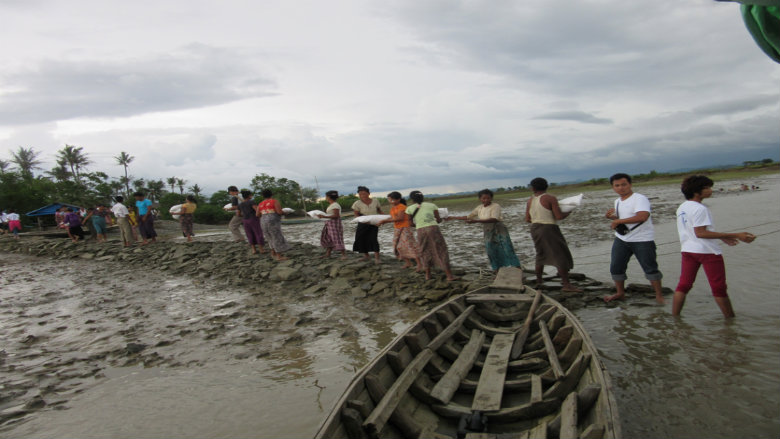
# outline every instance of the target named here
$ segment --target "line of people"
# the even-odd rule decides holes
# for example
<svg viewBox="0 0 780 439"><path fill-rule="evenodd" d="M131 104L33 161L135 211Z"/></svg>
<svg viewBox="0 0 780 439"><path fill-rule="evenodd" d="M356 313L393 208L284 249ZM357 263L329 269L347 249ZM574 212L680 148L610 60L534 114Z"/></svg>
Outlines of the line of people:
<svg viewBox="0 0 780 439"><path fill-rule="evenodd" d="M352 250L367 260L372 252L377 264L381 261L378 234L380 225L392 223L394 227L393 252L406 268L414 268L430 279L433 266L443 269L448 281L457 280L451 269L446 241L439 228L441 221L462 220L469 224L482 224L486 252L493 271L505 266L521 267L503 219L500 205L493 202L494 193L486 188L478 193L480 204L467 215L442 217L437 206L425 200L421 191L411 191L409 205L398 191L386 195L391 206L389 218L376 223L358 222ZM725 317L734 317L734 312L726 292L725 267L717 239L734 246L740 241L750 243L756 238L748 232L726 233L714 232L711 211L701 202L712 195L713 181L706 176L696 175L684 179L680 189L687 200L677 210L677 225L682 254L681 277L674 294L673 315L680 314L699 268L703 266L717 304ZM662 274L658 267L650 202L646 196L633 192L631 175L617 172L608 181L618 197L605 215L615 233L611 251L610 273L616 288L615 294L603 298L607 302L625 298L626 270L631 257L635 257L654 290L657 302L663 305ZM536 252L535 269L537 287L543 283L544 265L556 266L564 292L582 292L570 282L568 274L573 267L572 255L557 223L571 213L562 211L556 197L547 193L548 183L544 178L535 178L529 183L533 192L526 205L525 220L531 224L530 231ZM253 254L265 252L265 243L269 245L272 258L286 261L284 254L290 248L281 230L282 206L269 189L262 191L263 200L257 203L250 191L238 191L237 186L229 186L230 205L226 210L236 212L228 227L235 241L244 242L240 230L242 225ZM152 203L142 192L135 192L135 209L128 209L119 195L110 210L104 205L89 208L83 216L69 207L63 207L55 216L60 227L65 228L74 242L84 238L82 223L91 224L99 242L105 242L107 228L111 223L111 212L116 217L124 246L132 246L141 235L143 245L156 241ZM346 258L338 191L326 192L327 210L318 217L327 220L322 229L320 241L326 259L336 252ZM379 201L372 198L368 187L358 186L358 200L351 205L355 217L383 214ZM192 216L197 208L194 197L190 195L178 212L184 237L192 241ZM17 237L21 228L18 214L11 210L0 217L4 233L12 232Z"/></svg>

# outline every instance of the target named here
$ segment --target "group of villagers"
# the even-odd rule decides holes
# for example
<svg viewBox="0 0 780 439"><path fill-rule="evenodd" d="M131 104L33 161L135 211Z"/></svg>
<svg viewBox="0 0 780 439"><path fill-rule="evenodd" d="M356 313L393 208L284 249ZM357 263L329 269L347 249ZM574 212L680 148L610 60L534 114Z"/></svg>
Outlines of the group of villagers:
<svg viewBox="0 0 780 439"><path fill-rule="evenodd" d="M115 222L119 227L122 242L125 247L130 247L141 239L143 245L156 241L157 234L154 228L154 215L151 202L142 192L136 192L134 196L135 200L135 208L128 208L124 203L124 196L115 196L115 204L110 208L103 204L98 205L84 209L76 209L66 206L61 207L55 214L55 219L58 228L65 229L73 242L86 239L82 226L86 227L92 236L99 242L107 242L107 229ZM192 227L192 213L196 209L193 196L188 196L189 222L189 237L185 232L185 236L191 241ZM186 221L183 214L183 228Z"/></svg>
<svg viewBox="0 0 780 439"><path fill-rule="evenodd" d="M378 231L380 226L392 223L394 227L393 250L396 257L404 262L404 268L414 268L418 272L424 272L427 280L431 275L431 268L435 266L443 270L448 281L457 279L452 273L446 241L438 225L443 221L462 220L469 224L481 224L483 228L484 242L488 258L494 271L506 266L521 267L507 229L504 224L500 205L493 202L493 192L487 189L477 193L481 204L466 216L448 216L443 219L436 204L425 201L421 191L412 191L409 195L410 204L397 191L386 195L391 207L388 218L374 225L368 222L359 222L356 230L353 251L363 254L366 260L373 251L376 263L379 263ZM564 291L580 291L569 283L568 272L573 266L571 254L556 222L569 214L562 213L554 196L546 194L547 182L543 179L535 179L538 189L529 201L525 219L532 224L532 235L537 246L537 281L541 283L544 264L556 266L562 279ZM321 244L325 249L325 257L329 257L334 250L346 257L341 220L341 208L337 201L339 196L337 191L330 191L325 195L329 204L325 214L318 217L328 220L322 230ZM355 216L384 214L377 199L371 199L369 188L360 185L357 190L359 199L351 206Z"/></svg>
<svg viewBox="0 0 780 439"><path fill-rule="evenodd" d="M404 262L404 268L413 268L430 279L433 266L443 270L448 281L456 280L451 268L447 243L438 225L443 221L462 220L469 224L482 224L485 247L493 271L506 266L521 267L503 219L500 205L493 202L493 192L486 189L478 193L480 204L468 215L442 217L437 206L425 200L421 191L411 191L408 203L399 192L392 192L386 196L391 207L388 218L373 224L369 222L358 222L352 251L360 254L368 261L372 252L376 263L380 263L380 249L378 239L379 226L394 224L393 250L396 257ZM253 254L264 253L266 242L274 259L287 260L284 254L290 247L282 234L281 219L284 214L281 205L270 190L262 191L263 201L256 203L250 191L240 191L234 186L230 186L231 206L225 209L236 213L229 226L236 243L244 240L239 231L242 224ZM567 273L573 266L572 256L556 222L566 217L569 213L562 213L554 196L546 194L547 182L543 179L534 179L534 195L529 201L525 219L532 224L532 236L537 249L536 281L541 282L544 264L556 266L562 279L564 290L579 291L569 283ZM343 235L342 214L338 191L332 190L324 194L329 207L317 217L326 220L321 233L320 244L325 249L324 258L330 257L334 252L346 259L346 249ZM351 207L355 217L384 214L378 199L372 198L368 187L359 186L357 190L358 198ZM190 210L183 206L181 214L186 214Z"/></svg>

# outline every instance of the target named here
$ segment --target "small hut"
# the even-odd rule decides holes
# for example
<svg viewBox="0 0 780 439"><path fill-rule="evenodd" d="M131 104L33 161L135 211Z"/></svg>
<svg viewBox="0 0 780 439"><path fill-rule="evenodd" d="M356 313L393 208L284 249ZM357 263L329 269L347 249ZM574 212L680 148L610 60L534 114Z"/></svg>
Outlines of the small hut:
<svg viewBox="0 0 780 439"><path fill-rule="evenodd" d="M41 232L45 230L44 218L49 215L53 216L61 207L69 207L76 211L80 211L81 207L74 205L63 203L56 202L29 212L24 215L31 217L37 217L38 227ZM56 221L54 221L54 225L56 226Z"/></svg>

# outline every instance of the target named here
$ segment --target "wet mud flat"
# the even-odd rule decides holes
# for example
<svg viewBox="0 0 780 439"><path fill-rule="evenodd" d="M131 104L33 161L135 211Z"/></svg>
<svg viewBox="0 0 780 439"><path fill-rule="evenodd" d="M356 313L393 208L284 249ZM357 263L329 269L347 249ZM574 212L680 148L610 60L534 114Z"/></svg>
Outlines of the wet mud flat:
<svg viewBox="0 0 780 439"><path fill-rule="evenodd" d="M453 267L460 280L449 284L437 270L430 281L385 255L379 265L350 254L347 260L319 258L323 250L308 244L295 243L287 261L278 262L265 255L251 255L244 244L225 242L198 242L164 241L146 246L124 249L115 241L104 244L34 238L18 240L0 238L0 390L0 433L7 434L42 411L69 409L71 398L106 381L106 376L119 368L160 368L181 370L218 366L224 362L252 365L260 359L280 358L280 367L302 361L298 351L309 345L335 340L342 366L353 371L371 359L372 348L365 349L366 338L374 337L378 349L429 309L449 297L489 284L493 278L490 272ZM556 279L549 276L541 290L571 308L617 306L601 299L612 287L573 272L572 279L585 293L562 293ZM620 305L653 306L653 292L642 286L631 286L631 298ZM316 365L308 373L317 379Z"/></svg>

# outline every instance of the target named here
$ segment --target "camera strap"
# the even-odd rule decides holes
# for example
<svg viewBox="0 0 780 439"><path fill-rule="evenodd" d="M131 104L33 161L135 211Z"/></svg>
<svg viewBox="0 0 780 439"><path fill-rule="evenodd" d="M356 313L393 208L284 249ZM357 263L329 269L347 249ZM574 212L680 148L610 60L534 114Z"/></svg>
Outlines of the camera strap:
<svg viewBox="0 0 780 439"><path fill-rule="evenodd" d="M643 224L646 221L641 221L633 226L633 227L628 228L628 232L630 232L634 230ZM620 200L618 200L617 204L617 208L615 209L618 220L620 217L619 209L620 201Z"/></svg>

